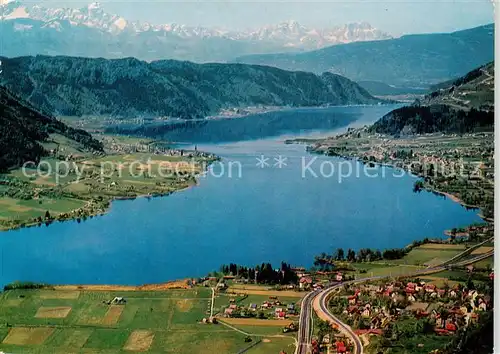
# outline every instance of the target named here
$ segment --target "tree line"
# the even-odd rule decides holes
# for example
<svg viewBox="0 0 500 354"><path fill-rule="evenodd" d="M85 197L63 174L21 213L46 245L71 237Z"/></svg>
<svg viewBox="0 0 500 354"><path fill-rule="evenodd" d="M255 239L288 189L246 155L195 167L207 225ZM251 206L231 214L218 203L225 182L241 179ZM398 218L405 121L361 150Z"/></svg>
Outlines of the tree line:
<svg viewBox="0 0 500 354"><path fill-rule="evenodd" d="M227 265L222 265L220 268L220 272L225 275L229 275L244 279L247 279L251 281L255 280L259 283L266 284L296 284L298 280L298 277L296 273L289 264L282 262L279 268L273 268L272 263L263 263L254 267L248 267L231 263Z"/></svg>
<svg viewBox="0 0 500 354"><path fill-rule="evenodd" d="M341 262L345 261L350 262L370 262L384 260L394 260L403 258L407 254L414 248L429 242L428 237L420 241L414 241L410 246L403 248L394 248L381 251L377 249L363 248L356 251L350 248L346 251L342 248L337 248L331 255L324 252L314 258L314 266L320 268L320 270L327 271L335 268L335 262Z"/></svg>

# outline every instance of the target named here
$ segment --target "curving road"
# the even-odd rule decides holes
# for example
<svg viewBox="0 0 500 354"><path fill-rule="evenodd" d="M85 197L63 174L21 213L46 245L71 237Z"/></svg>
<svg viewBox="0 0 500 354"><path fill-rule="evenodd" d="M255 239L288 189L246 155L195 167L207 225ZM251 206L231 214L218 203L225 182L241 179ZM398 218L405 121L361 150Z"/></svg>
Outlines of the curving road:
<svg viewBox="0 0 500 354"><path fill-rule="evenodd" d="M298 341L296 349L294 354L305 354L310 353L311 341L312 328L311 323L311 316L313 308L312 304L315 298L320 292L319 290L309 293L302 299L299 323Z"/></svg>
<svg viewBox="0 0 500 354"><path fill-rule="evenodd" d="M359 338L349 326L341 321L330 312L327 305L330 295L337 289L347 284L351 285L379 279L387 278L387 276L377 276L340 283L332 284L322 291L315 291L308 294L303 298L302 303L299 324L298 343L295 354L309 354L311 346L311 335L312 331L310 315L313 307L321 319L325 320L336 326L340 331L350 338L354 345L353 354L363 354L363 346ZM462 266L477 262L494 255L494 250L470 259L459 262L449 263L450 261L445 262L441 265L417 271L413 273L403 276L416 276L437 273L446 270L448 266ZM461 254L470 253L470 249ZM315 301L317 306L312 306Z"/></svg>

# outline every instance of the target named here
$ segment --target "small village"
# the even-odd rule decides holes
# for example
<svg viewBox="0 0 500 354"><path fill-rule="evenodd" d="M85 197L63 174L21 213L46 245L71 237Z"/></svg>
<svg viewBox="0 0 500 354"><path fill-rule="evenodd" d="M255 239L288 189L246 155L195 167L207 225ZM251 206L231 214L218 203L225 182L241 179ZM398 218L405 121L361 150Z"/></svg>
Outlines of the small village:
<svg viewBox="0 0 500 354"><path fill-rule="evenodd" d="M103 143L105 147L110 153L117 154L127 154L146 153L156 155L160 155L172 157L199 157L211 159L215 159L216 155L207 152L199 151L197 147L192 150L187 151L182 149L176 149L169 147L167 142L151 140L152 139L126 138L119 136L100 135L98 136Z"/></svg>
<svg viewBox="0 0 500 354"><path fill-rule="evenodd" d="M423 179L415 183L415 191L419 193L423 189L447 196L467 207L481 209L482 217L486 220L493 220L494 154L494 142L493 133L489 132L458 134L446 134L438 133L404 136L397 139L370 131L368 126L356 129L349 128L347 132L331 138L320 140L302 141L312 144L309 151L349 159L354 158L374 169L377 165L393 167L407 171Z"/></svg>
<svg viewBox="0 0 500 354"><path fill-rule="evenodd" d="M277 319L281 320L288 319L296 319L298 313L297 308L295 303L288 303L280 301L277 296L270 296L268 300L263 301L259 304L255 303L251 303L247 306L240 306L236 304L234 299L230 300L228 307L224 311L224 317L229 318L248 318L255 317L261 319Z"/></svg>
<svg viewBox="0 0 500 354"><path fill-rule="evenodd" d="M492 296L476 289L469 289L461 284L438 286L417 279L405 280L382 281L353 286L345 286L337 291L330 301L329 306L333 314L337 316L345 323L351 326L356 334L363 340L364 345L368 347L373 337L391 337L395 327L402 326L402 323L409 323L410 331L416 331L415 335L420 334L442 336L453 336L461 330L478 322L481 314L493 309ZM315 352L319 353L325 348L337 353L348 353L353 344L339 332L334 330L323 332L314 341ZM494 277L492 272L490 276L492 282Z"/></svg>

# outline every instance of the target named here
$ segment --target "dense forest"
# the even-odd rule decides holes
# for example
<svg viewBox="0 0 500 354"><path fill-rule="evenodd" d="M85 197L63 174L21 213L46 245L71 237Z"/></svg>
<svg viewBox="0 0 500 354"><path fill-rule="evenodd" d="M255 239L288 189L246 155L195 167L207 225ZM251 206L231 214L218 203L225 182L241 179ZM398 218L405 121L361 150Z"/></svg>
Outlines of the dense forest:
<svg viewBox="0 0 500 354"><path fill-rule="evenodd" d="M80 144L84 150L103 151L102 144L93 138L87 132L69 127L55 118L42 113L34 108L30 104L19 99L5 88L0 86L0 149L2 152L0 156L0 172L4 172L10 168L19 166L28 161L38 162L40 158L48 154L41 144L48 139L50 134L56 133L64 136Z"/></svg>
<svg viewBox="0 0 500 354"><path fill-rule="evenodd" d="M372 126L372 130L378 133L397 135L419 134L439 132L458 133L466 133L481 130L492 130L494 122L494 112L479 111L474 109L469 111L457 110L445 105L438 105L434 106L413 106L403 107L395 110L386 115Z"/></svg>
<svg viewBox="0 0 500 354"><path fill-rule="evenodd" d="M157 117L200 118L219 113L221 109L254 106L288 106L292 107L357 104L372 104L380 102L357 84L344 77L329 73L319 75L303 72L291 72L269 67L240 64L199 64L169 60L159 61L149 63L132 58L110 60L95 58L35 56L37 57L1 58L3 73L0 81L9 89L42 109L58 115L73 116L107 116L132 118L143 117Z"/></svg>

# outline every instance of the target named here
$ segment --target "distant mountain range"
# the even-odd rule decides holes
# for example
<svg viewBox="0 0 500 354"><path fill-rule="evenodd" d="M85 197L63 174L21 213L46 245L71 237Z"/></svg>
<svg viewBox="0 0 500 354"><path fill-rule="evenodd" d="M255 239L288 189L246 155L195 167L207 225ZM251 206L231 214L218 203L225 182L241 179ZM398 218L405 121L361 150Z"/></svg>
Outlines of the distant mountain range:
<svg viewBox="0 0 500 354"><path fill-rule="evenodd" d="M97 2L80 9L64 8L48 8L25 2L3 0L0 9L2 13L2 55L10 57L41 54L50 55L65 55L112 58L135 57L144 60L174 59L201 62L231 60L238 56L250 54L298 51L314 49L337 44L371 40L378 40L392 38L387 34L374 28L367 23L354 23L327 29L308 28L294 21L290 21L246 31L232 31L216 28L194 27L172 23L168 24L156 25L144 22L132 22L120 16L106 13Z"/></svg>
<svg viewBox="0 0 500 354"><path fill-rule="evenodd" d="M299 70L317 73L330 72L345 76L354 81L370 81L381 82L401 87L424 88L437 83L461 76L477 67L493 60L494 56L494 25L490 24L466 30L451 33L408 35L395 39L353 43L333 46L305 53L289 53L245 56L238 58L234 62L274 66L287 70Z"/></svg>
<svg viewBox="0 0 500 354"><path fill-rule="evenodd" d="M0 148L2 152L0 156L0 172L4 172L10 168L20 166L27 161L38 162L40 158L48 154L48 151L43 147L43 143L48 141L52 136L57 135L67 138L82 149L86 150L102 152L103 150L102 144L96 140L87 132L69 127L64 124L53 117L42 113L31 105L10 92L4 87L0 86L0 126Z"/></svg>
<svg viewBox="0 0 500 354"><path fill-rule="evenodd" d="M494 64L490 63L474 70L462 77L451 82L443 83L439 90L425 96L422 100L417 100L413 105L394 110L375 123L372 128L375 132L394 135L407 135L440 132L454 132L463 133L481 130L492 130L494 125Z"/></svg>
<svg viewBox="0 0 500 354"><path fill-rule="evenodd" d="M241 108L252 106L287 106L291 107L366 104L373 104L381 102L355 83L341 76L329 73L319 75L303 72L290 72L275 68L242 64L198 64L168 60L149 63L132 58L110 60L85 58L36 56L10 59L1 57L3 73L0 77L0 83L41 109L57 115L76 116L155 117L200 118L220 113L222 109Z"/></svg>

